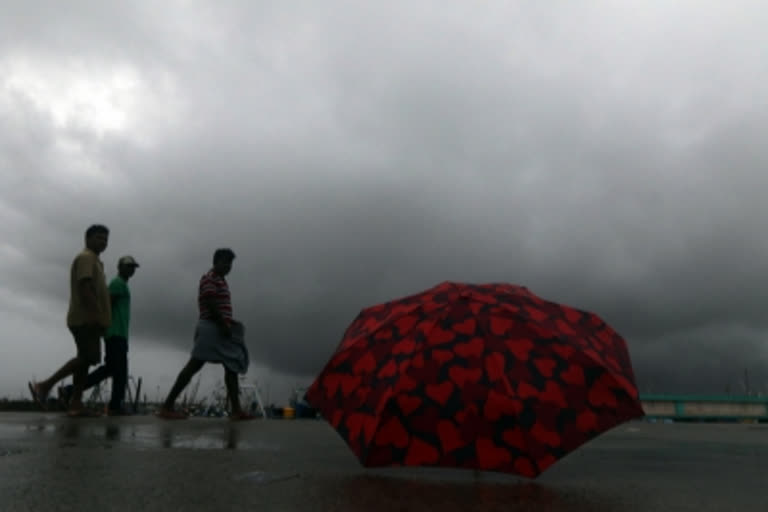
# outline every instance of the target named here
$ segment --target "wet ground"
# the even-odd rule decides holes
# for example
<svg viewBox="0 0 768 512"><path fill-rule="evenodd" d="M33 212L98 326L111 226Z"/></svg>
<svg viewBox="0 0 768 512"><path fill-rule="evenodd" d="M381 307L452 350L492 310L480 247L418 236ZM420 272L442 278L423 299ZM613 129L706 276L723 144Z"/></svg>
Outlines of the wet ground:
<svg viewBox="0 0 768 512"><path fill-rule="evenodd" d="M333 430L322 420L259 420L247 423L231 423L225 419L199 418L169 423L150 416L120 418L68 419L58 414L32 413L0 413L0 511L164 510L357 511L369 512L420 511L703 511L768 510L768 425L651 424L638 422L621 426L580 448L534 481L507 475L450 470L362 468Z"/></svg>

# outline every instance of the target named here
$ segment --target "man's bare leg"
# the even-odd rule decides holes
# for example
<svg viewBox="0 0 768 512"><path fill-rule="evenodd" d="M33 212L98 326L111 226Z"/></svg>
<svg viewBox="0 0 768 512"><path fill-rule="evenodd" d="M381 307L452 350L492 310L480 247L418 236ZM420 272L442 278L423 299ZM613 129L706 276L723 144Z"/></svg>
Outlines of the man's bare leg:
<svg viewBox="0 0 768 512"><path fill-rule="evenodd" d="M43 402L45 400L53 387L57 383L70 375L74 375L77 370L82 367L82 362L77 356L67 362L51 376L44 380L38 382L33 385L37 394Z"/></svg>
<svg viewBox="0 0 768 512"><path fill-rule="evenodd" d="M191 357L179 374L166 399L160 411L160 415L166 417L177 416L173 414L175 401L183 390L189 383L194 375L204 366L205 362Z"/></svg>
<svg viewBox="0 0 768 512"><path fill-rule="evenodd" d="M242 413L239 396L239 387L237 374L229 369L225 368L225 383L231 405L232 415L237 416Z"/></svg>
<svg viewBox="0 0 768 512"><path fill-rule="evenodd" d="M75 367L73 374L73 388L69 403L69 411L78 411L83 409L82 396L83 393L88 371L88 364L83 360L79 360L81 364Z"/></svg>
<svg viewBox="0 0 768 512"><path fill-rule="evenodd" d="M229 370L225 368L225 384L227 388L229 401L230 401L232 414L231 414L230 419L237 421L244 420L251 420L256 418L252 415L244 412L242 409L239 396L239 386L237 373Z"/></svg>

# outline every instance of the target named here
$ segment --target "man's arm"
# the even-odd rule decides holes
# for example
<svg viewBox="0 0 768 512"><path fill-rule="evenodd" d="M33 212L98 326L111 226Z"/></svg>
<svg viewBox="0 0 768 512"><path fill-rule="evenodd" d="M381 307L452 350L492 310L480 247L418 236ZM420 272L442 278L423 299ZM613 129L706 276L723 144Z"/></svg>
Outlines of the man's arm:
<svg viewBox="0 0 768 512"><path fill-rule="evenodd" d="M212 319L218 326L221 334L226 337L231 337L231 328L224 318L219 309L213 297L205 297L203 300L204 304L207 308L211 315Z"/></svg>
<svg viewBox="0 0 768 512"><path fill-rule="evenodd" d="M202 277L200 284L199 293L199 299L210 315L212 321L217 324L220 332L224 337L231 337L231 329L229 325L226 321L219 308L216 299L216 286L211 280L206 277Z"/></svg>
<svg viewBox="0 0 768 512"><path fill-rule="evenodd" d="M85 309L96 313L98 309L96 294L95 284L93 280L95 274L94 272L95 260L91 257L85 254L80 254L75 261L75 278L77 282L79 297Z"/></svg>
<svg viewBox="0 0 768 512"><path fill-rule="evenodd" d="M110 295L110 304L113 306L122 298L127 296L126 290L124 289L124 285L115 278L110 283L108 287Z"/></svg>
<svg viewBox="0 0 768 512"><path fill-rule="evenodd" d="M87 310L97 311L98 308L95 289L92 277L84 277L78 281L78 289L81 301Z"/></svg>
<svg viewBox="0 0 768 512"><path fill-rule="evenodd" d="M220 325L224 325L226 324L225 320L218 307L214 298L212 297L204 297L203 302L205 306L208 310L214 322Z"/></svg>

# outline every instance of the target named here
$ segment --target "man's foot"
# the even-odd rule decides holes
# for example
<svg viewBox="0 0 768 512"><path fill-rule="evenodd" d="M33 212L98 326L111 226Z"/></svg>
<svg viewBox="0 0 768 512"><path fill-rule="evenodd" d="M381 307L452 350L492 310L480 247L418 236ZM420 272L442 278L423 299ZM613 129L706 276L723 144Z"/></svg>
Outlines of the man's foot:
<svg viewBox="0 0 768 512"><path fill-rule="evenodd" d="M28 388L30 392L35 403L43 410L47 410L46 402L47 400L47 391L43 390L39 383L35 383L30 381L28 384Z"/></svg>
<svg viewBox="0 0 768 512"><path fill-rule="evenodd" d="M186 419L189 417L184 413L179 411L164 409L166 408L162 408L157 411L156 415L160 418L169 420Z"/></svg>
<svg viewBox="0 0 768 512"><path fill-rule="evenodd" d="M252 420L256 419L256 416L243 412L239 412L241 413L236 413L231 415L229 418L232 421L245 421Z"/></svg>
<svg viewBox="0 0 768 512"><path fill-rule="evenodd" d="M57 389L58 399L60 403L64 409L68 409L72 394L72 386L59 386Z"/></svg>

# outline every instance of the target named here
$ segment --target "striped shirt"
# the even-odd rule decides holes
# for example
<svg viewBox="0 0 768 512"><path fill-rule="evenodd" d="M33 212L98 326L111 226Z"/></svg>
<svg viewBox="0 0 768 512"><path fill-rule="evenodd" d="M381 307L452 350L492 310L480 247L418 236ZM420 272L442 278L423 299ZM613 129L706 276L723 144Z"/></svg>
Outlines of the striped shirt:
<svg viewBox="0 0 768 512"><path fill-rule="evenodd" d="M212 298L218 310L227 324L231 324L232 318L232 311L231 298L229 288L225 278L210 270L201 277L199 285L198 302L200 319L205 319L212 320L212 316L208 308L205 304L206 299Z"/></svg>

